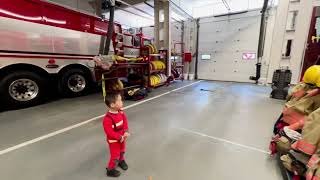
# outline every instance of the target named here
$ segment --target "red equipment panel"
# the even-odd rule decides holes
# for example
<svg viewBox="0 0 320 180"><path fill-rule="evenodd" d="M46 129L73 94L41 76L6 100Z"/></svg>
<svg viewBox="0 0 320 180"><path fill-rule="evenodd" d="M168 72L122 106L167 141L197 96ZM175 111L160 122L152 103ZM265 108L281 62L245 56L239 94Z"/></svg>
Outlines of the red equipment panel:
<svg viewBox="0 0 320 180"><path fill-rule="evenodd" d="M189 53L185 53L184 52L183 57L184 62L191 62L192 60L192 54L188 52Z"/></svg>

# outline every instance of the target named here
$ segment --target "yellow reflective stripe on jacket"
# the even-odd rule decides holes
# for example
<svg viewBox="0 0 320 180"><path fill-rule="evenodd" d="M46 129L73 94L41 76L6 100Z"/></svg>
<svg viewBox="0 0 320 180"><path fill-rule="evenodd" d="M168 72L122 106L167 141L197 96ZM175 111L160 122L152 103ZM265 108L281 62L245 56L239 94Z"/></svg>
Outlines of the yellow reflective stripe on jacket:
<svg viewBox="0 0 320 180"><path fill-rule="evenodd" d="M117 143L119 141L115 140L108 140L109 143Z"/></svg>
<svg viewBox="0 0 320 180"><path fill-rule="evenodd" d="M102 74L102 92L104 100L105 100L106 94L106 87L104 78L104 74Z"/></svg>
<svg viewBox="0 0 320 180"><path fill-rule="evenodd" d="M116 127L121 126L123 124L123 120L119 121L121 122L116 123ZM114 125L112 125L112 128L114 128Z"/></svg>

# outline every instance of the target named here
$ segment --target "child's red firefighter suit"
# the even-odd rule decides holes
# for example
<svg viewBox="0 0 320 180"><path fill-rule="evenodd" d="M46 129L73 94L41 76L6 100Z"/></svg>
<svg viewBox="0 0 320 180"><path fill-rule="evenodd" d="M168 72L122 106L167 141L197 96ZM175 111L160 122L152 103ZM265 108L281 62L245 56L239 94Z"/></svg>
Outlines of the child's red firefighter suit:
<svg viewBox="0 0 320 180"><path fill-rule="evenodd" d="M126 148L126 143L125 139L121 144L120 142L121 138L124 134L124 133L128 131L128 124L126 116L124 112L120 111L116 113L107 112L104 118L103 123L104 130L106 134L107 138L107 141L109 145L110 155L110 160L108 166L109 170L113 169L117 166L118 162L124 160L124 155Z"/></svg>

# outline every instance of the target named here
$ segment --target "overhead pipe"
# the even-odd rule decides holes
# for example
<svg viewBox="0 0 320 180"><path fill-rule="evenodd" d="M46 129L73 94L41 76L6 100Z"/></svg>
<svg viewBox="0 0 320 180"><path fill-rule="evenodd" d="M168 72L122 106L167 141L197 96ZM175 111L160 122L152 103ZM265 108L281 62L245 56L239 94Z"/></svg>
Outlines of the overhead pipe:
<svg viewBox="0 0 320 180"><path fill-rule="evenodd" d="M229 16L243 14L248 12L248 10L244 10L246 11L241 11L229 13L228 13L217 15L212 16L216 18L218 17Z"/></svg>
<svg viewBox="0 0 320 180"><path fill-rule="evenodd" d="M228 11L232 10L231 9L229 5L226 0L222 0L223 3Z"/></svg>
<svg viewBox="0 0 320 180"><path fill-rule="evenodd" d="M144 2L144 4L145 4L150 7L153 8L155 7L146 0Z"/></svg>
<svg viewBox="0 0 320 180"><path fill-rule="evenodd" d="M260 32L259 37L258 52L257 56L256 71L256 76L252 76L251 75L250 80L255 80L257 85L259 78L260 80L261 75L261 71L262 61L264 46L265 39L266 27L266 23L265 19L266 17L266 13L268 9L268 6L269 0L264 0L264 3L261 12L261 17Z"/></svg>

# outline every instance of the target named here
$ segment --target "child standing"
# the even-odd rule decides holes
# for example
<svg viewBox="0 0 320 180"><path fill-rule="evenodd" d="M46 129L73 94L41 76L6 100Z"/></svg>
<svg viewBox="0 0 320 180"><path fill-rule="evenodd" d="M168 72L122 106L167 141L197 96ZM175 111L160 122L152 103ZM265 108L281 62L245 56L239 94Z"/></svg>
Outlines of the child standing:
<svg viewBox="0 0 320 180"><path fill-rule="evenodd" d="M110 154L110 158L109 163L107 167L107 176L113 177L117 177L121 174L116 168L118 165L122 170L127 170L128 166L125 160L124 155L126 148L126 138L130 136L128 129L128 124L127 119L125 113L121 110L123 106L122 98L120 93L108 93L105 98L105 102L109 109L104 118L103 123L104 130L106 135L109 146Z"/></svg>

